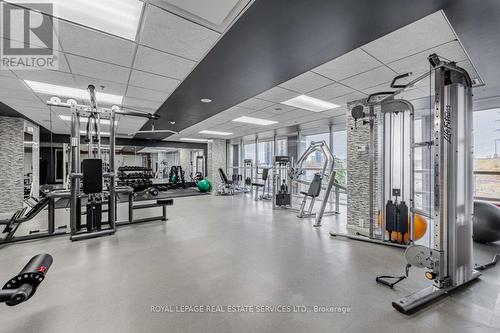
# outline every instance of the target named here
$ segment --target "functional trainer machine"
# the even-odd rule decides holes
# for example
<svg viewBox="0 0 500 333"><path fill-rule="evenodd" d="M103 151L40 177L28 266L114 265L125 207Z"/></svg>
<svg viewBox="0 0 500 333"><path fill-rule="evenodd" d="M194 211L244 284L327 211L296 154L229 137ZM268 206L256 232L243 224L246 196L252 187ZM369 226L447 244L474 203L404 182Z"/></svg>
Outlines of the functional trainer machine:
<svg viewBox="0 0 500 333"><path fill-rule="evenodd" d="M53 97L46 103L50 106L69 108L71 112L71 171L69 175L71 183L70 216L70 224L71 240L78 240L114 234L116 230L116 182L115 157L116 115L140 117L152 120L159 119L158 115L147 113L127 111L120 110L118 106L107 108L98 107L94 85L88 85L90 100L90 105L78 105L75 100L70 99L65 104L57 97ZM109 170L103 170L101 155L101 119L109 119ZM81 164L80 155L80 124L83 117L87 118L86 140L88 144L89 159L84 160ZM102 204L106 200L108 204L108 216L107 227L102 228L103 223L101 219L102 213ZM87 200L87 217L85 226L81 222L81 207L84 196ZM109 179L109 188L105 193L102 186L104 178ZM83 181L82 193L80 187Z"/></svg>
<svg viewBox="0 0 500 333"><path fill-rule="evenodd" d="M288 174L292 161L290 156L275 156L272 170L273 172L272 176L273 188L273 208L275 209L281 207L291 207L292 201L292 181Z"/></svg>
<svg viewBox="0 0 500 333"><path fill-rule="evenodd" d="M477 278L481 274L474 269L473 262L472 230L473 226L473 187L472 104L472 82L467 72L453 63L441 61L435 53L428 57L432 70L426 75L411 82L412 85L430 75L434 74L434 135L431 148L433 152L433 171L432 238L430 246L412 245L406 249L405 255L408 265L427 268L425 276L434 283L425 289L393 302L392 306L402 313L408 313L446 293Z"/></svg>
<svg viewBox="0 0 500 333"><path fill-rule="evenodd" d="M376 177L375 160L376 144L375 135L378 135L378 169L379 189L378 214L375 213L376 195L372 196L369 205L369 228L367 236L359 232L354 235L330 232L330 236L341 237L399 247L405 247L417 239L414 226L415 216L419 223L419 232L426 223L422 216L430 217L430 215L422 210L416 215L414 192L414 149L424 147L429 147L430 141L414 143L414 106L405 99L394 99L397 92L384 92L371 94L364 105L360 104L352 108L351 114L355 122L355 129L359 126L369 125L369 141L368 145L369 163L369 193L375 193L375 181ZM406 77L410 74L404 74L395 78L391 84L391 88L401 88L406 86L396 84L397 80ZM374 129L375 120L378 125L378 130ZM369 112L364 112L366 107ZM362 119L361 125L357 124ZM422 236L420 231L418 237Z"/></svg>
<svg viewBox="0 0 500 333"><path fill-rule="evenodd" d="M430 152L431 191L430 202L429 243L425 245L412 244L407 247L405 257L407 262L405 276L399 277L383 276L376 279L380 283L392 287L407 276L411 266L426 268L425 277L432 281L432 285L422 290L393 302L393 307L404 314L411 313L433 300L477 278L480 274L472 264L473 193L472 98L472 82L467 72L452 62L443 62L435 53L428 57L431 69L405 85L397 86L398 90L388 93L379 93L378 102L382 104L426 78L433 78L434 92L431 91L432 127L432 137L429 142L413 143L406 153L411 154L412 150L426 145ZM397 278L397 282L389 283L388 278ZM414 213L413 205L410 201L410 212Z"/></svg>

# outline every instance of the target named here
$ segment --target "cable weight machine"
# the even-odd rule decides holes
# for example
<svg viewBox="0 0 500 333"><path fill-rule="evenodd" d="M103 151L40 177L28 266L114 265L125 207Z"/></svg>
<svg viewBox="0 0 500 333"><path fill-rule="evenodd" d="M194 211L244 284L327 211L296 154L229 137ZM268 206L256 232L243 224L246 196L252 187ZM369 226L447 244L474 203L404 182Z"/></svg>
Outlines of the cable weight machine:
<svg viewBox="0 0 500 333"><path fill-rule="evenodd" d="M155 120L160 117L154 114L131 111L122 111L117 105L110 108L98 107L95 89L94 85L88 85L90 105L79 105L75 100L69 99L65 104L57 97L53 97L46 103L51 107L69 108L71 112L71 133L70 144L71 150L70 193L70 225L71 241L80 240L114 234L116 230L116 185L115 146L117 115L139 117ZM109 119L109 169L103 169L103 164L101 153L101 140L102 136L101 125L101 119ZM81 118L87 118L87 127L85 139L88 145L88 152L89 158L81 161L81 142L80 138ZM103 228L102 215L102 205L106 200L108 205L108 226ZM87 210L86 225L82 224L81 218L82 212L82 202L83 198L87 199ZM108 191L103 191L103 182L106 178L109 182Z"/></svg>

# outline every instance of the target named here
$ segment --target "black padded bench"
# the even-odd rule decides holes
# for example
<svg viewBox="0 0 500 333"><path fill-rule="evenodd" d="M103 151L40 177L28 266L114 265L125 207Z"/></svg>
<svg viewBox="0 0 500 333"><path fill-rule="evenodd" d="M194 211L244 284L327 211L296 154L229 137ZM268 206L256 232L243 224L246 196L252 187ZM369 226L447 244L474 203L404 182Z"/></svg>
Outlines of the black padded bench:
<svg viewBox="0 0 500 333"><path fill-rule="evenodd" d="M125 225L129 224L147 222L159 220L166 221L168 220L167 215L167 206L172 206L174 202L174 199L159 199L154 203L134 205L129 205L129 221L117 222L116 225ZM141 209L153 208L156 207L162 207L162 216L157 216L138 219L133 220L133 211Z"/></svg>

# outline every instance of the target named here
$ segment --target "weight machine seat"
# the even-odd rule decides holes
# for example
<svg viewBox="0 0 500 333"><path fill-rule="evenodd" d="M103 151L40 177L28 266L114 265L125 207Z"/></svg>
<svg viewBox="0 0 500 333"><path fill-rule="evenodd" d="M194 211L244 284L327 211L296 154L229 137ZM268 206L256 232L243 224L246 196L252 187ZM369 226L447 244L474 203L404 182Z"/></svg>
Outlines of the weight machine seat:
<svg viewBox="0 0 500 333"><path fill-rule="evenodd" d="M157 202L158 205L173 205L174 200L172 199L158 199Z"/></svg>
<svg viewBox="0 0 500 333"><path fill-rule="evenodd" d="M223 169L222 168L218 168L218 171L221 179L225 185L232 185L233 183L233 181L228 180L228 179Z"/></svg>
<svg viewBox="0 0 500 333"><path fill-rule="evenodd" d="M299 192L302 194L309 197L314 197L314 198L318 197L321 191L321 181L322 183L321 177L319 174L315 174L312 181L311 182L307 192L303 191Z"/></svg>
<svg viewBox="0 0 500 333"><path fill-rule="evenodd" d="M251 183L251 186L260 187L264 187L267 185L265 184L268 178L269 173L269 169L267 168L263 168L262 171L262 175L261 180L262 178L263 183Z"/></svg>

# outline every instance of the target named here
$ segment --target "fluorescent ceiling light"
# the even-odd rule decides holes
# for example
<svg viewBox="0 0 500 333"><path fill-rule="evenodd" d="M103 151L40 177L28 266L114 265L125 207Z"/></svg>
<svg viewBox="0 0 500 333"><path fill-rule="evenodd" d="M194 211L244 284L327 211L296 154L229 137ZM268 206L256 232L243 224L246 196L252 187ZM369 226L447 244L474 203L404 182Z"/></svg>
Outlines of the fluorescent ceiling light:
<svg viewBox="0 0 500 333"><path fill-rule="evenodd" d="M137 0L61 0L53 0L49 1L43 0L10 0L10 2L29 8L35 3L45 3L49 2L53 4L53 12L48 14L98 30L125 38L131 40L135 40L143 5L143 1ZM59 25L60 29L65 29L65 25Z"/></svg>
<svg viewBox="0 0 500 333"><path fill-rule="evenodd" d="M278 122L276 121L269 120L263 119L244 116L232 120L235 122L239 122L252 124L268 126L267 125L275 124Z"/></svg>
<svg viewBox="0 0 500 333"><path fill-rule="evenodd" d="M340 106L335 104L305 95L301 95L296 97L280 103L282 104L311 111L315 112L319 112L331 109L337 108Z"/></svg>
<svg viewBox="0 0 500 333"><path fill-rule="evenodd" d="M89 92L85 89L72 88L70 87L55 85L36 81L24 80L24 81L31 89L37 93L39 93L56 96L57 97L67 97L76 98L89 101ZM123 96L116 95L99 92L97 91L96 93L98 105L101 103L107 104L122 105Z"/></svg>
<svg viewBox="0 0 500 333"><path fill-rule="evenodd" d="M205 139L193 138L180 138L181 141L198 142L203 142L205 143L209 141L210 140Z"/></svg>
<svg viewBox="0 0 500 333"><path fill-rule="evenodd" d="M58 115L61 120L70 122L72 117L67 115ZM100 119L101 126L102 125L110 125L110 120L108 119ZM86 123L87 121L88 123L88 118L86 117L80 117L80 122ZM115 125L116 124L119 122L115 121Z"/></svg>
<svg viewBox="0 0 500 333"><path fill-rule="evenodd" d="M234 133L227 132L213 131L207 130L203 130L198 133L202 134L215 135L226 136L231 135Z"/></svg>

